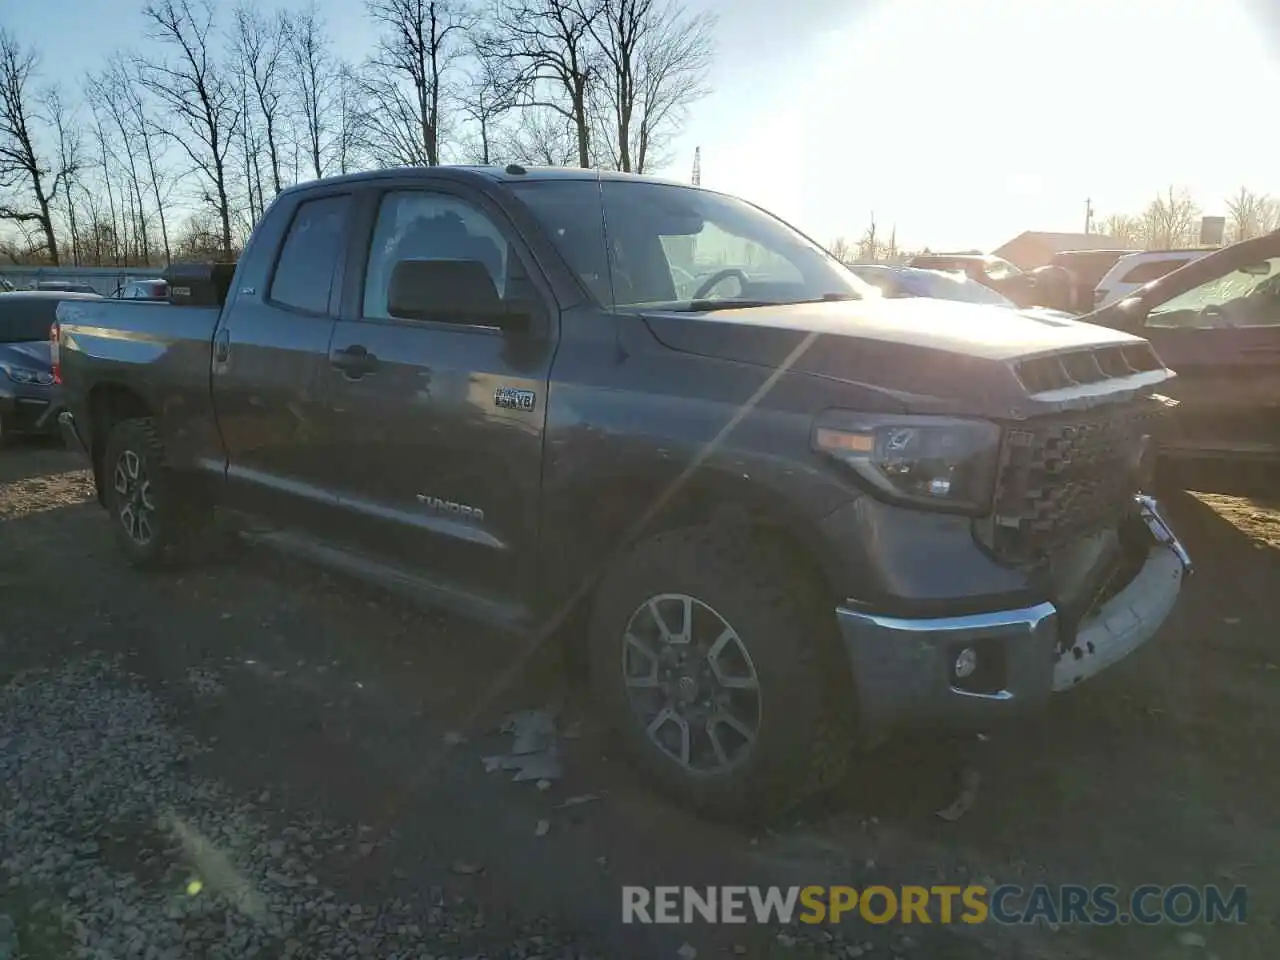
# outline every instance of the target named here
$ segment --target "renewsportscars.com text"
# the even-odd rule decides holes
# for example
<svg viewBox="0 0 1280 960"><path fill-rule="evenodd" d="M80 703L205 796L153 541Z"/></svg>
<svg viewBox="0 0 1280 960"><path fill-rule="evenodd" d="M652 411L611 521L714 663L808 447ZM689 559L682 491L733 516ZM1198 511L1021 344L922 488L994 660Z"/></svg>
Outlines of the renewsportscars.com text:
<svg viewBox="0 0 1280 960"><path fill-rule="evenodd" d="M729 886L714 887L630 886L622 887L622 919L624 923L666 924L694 923L834 923L857 919L871 924L996 923L1009 925L1038 923L1098 925L1131 924L1245 923L1247 911L1247 888L1240 886L1225 890L1213 885L1141 885L1124 894L1116 885L1040 885L1032 886L931 885L927 886L801 886L785 887Z"/></svg>

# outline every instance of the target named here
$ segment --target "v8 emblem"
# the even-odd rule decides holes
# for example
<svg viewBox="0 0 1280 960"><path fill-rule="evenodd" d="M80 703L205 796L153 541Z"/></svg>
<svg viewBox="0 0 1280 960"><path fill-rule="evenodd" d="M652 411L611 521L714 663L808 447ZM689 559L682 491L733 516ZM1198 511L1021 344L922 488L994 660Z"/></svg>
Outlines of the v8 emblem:
<svg viewBox="0 0 1280 960"><path fill-rule="evenodd" d="M536 405L536 393L531 390L503 387L496 388L494 401L496 406L500 408L519 410L525 412L532 412Z"/></svg>

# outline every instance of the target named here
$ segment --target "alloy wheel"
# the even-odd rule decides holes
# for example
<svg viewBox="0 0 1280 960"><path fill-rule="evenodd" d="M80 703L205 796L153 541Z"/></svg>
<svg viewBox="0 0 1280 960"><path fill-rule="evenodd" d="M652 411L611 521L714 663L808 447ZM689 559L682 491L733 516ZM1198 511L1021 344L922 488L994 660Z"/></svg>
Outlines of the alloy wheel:
<svg viewBox="0 0 1280 960"><path fill-rule="evenodd" d="M744 762L756 744L762 719L760 686L754 662L736 630L711 606L689 595L672 593L652 596L636 608L627 625L622 646L622 671L629 704L650 741L687 771L697 775L723 774Z"/></svg>
<svg viewBox="0 0 1280 960"><path fill-rule="evenodd" d="M117 515L129 538L139 546L146 546L151 542L154 532L155 505L152 496L152 489L145 462L134 450L125 450L118 457L114 468L113 485L117 498Z"/></svg>

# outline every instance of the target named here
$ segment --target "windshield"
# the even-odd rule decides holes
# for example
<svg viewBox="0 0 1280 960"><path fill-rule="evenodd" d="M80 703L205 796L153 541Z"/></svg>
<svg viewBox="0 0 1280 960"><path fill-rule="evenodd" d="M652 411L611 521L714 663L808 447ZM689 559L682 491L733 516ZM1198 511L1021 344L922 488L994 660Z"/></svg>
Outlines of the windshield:
<svg viewBox="0 0 1280 960"><path fill-rule="evenodd" d="M1150 309L1145 320L1146 327L1211 328L1246 326L1272 326L1280 324L1280 257L1274 257L1241 266L1160 303Z"/></svg>
<svg viewBox="0 0 1280 960"><path fill-rule="evenodd" d="M739 199L694 188L635 180L543 180L515 184L515 191L547 230L563 257L602 304L619 309L651 308L689 310L873 297L878 294L836 259L783 222Z"/></svg>

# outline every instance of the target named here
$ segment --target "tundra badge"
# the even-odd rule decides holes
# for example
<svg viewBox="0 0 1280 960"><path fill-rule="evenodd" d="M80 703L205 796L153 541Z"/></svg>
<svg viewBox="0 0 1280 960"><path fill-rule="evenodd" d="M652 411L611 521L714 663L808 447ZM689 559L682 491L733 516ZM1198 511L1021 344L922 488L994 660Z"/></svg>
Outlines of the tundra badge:
<svg viewBox="0 0 1280 960"><path fill-rule="evenodd" d="M495 405L501 408L512 409L527 412L532 412L536 404L536 393L530 390L507 387L497 387L495 394Z"/></svg>
<svg viewBox="0 0 1280 960"><path fill-rule="evenodd" d="M483 510L466 504L447 500L437 497L419 493L415 498L421 503L430 509L440 513L447 513L480 523L484 522L485 516Z"/></svg>

